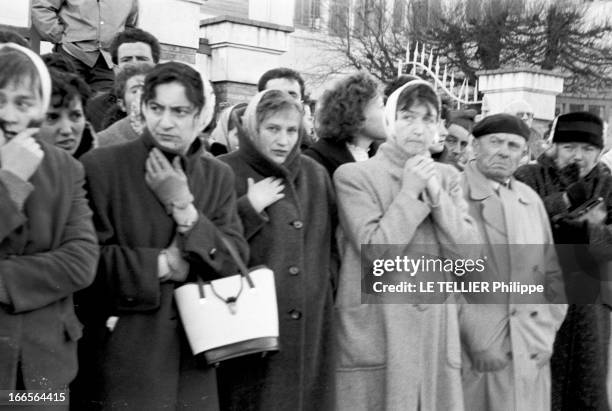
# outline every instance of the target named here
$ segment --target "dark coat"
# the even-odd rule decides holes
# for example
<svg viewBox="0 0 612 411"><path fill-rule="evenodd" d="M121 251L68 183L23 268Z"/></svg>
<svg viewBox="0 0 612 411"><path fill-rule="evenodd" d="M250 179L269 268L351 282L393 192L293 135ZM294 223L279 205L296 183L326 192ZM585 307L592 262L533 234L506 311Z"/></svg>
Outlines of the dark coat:
<svg viewBox="0 0 612 411"><path fill-rule="evenodd" d="M566 318L557 334L551 361L552 377L552 410L609 410L606 383L610 329L610 310L602 304L579 305L573 304L569 306ZM583 179L586 187L586 199L603 197L608 211L606 225L596 226L583 225L571 228L553 225L553 234L557 243L584 243L582 244L560 246L558 253L566 284L566 291L571 299L587 297L592 301L599 293L599 282L591 281L592 275L597 280L598 276L592 271L597 269L597 259L590 249L593 238L610 238L612 218L612 178L603 165L599 164ZM515 177L532 187L542 198L550 218L568 210L561 197L567 188L576 178L569 179L557 169L553 159L543 154L539 158L537 164L524 165L516 171ZM574 296L576 291L584 292L585 289L590 289L589 295Z"/></svg>
<svg viewBox="0 0 612 411"><path fill-rule="evenodd" d="M160 283L158 277L158 256L161 250L171 244L177 226L145 182L145 161L155 143L146 129L142 138L128 143L95 150L83 157L96 229L102 249L98 273L94 284L80 300L79 312L84 318L88 343L83 346L82 358L92 358L100 360L84 367L80 386L88 403L75 405L75 409L99 408L110 409L172 410L185 408L210 410L217 408L215 371L208 367L199 367L189 349L173 298L174 282ZM235 274L237 270L221 242L221 233L233 242L245 259L248 246L242 236L242 226L237 215L235 194L226 188L234 185L233 173L224 163L201 155L202 145L197 139L182 160L200 219L189 232L180 236L179 245L190 264L189 280L198 275L207 280ZM120 317L112 334L105 328L105 321L110 316Z"/></svg>
<svg viewBox="0 0 612 411"><path fill-rule="evenodd" d="M322 138L303 151L303 154L314 159L326 168L330 177L331 178L338 167L343 164L356 161L355 160L344 142L345 141L338 143L329 139ZM371 147L368 153L369 157L375 155L378 147L378 143L372 143Z"/></svg>
<svg viewBox="0 0 612 411"><path fill-rule="evenodd" d="M10 198L11 190L0 177L0 272L2 287L12 303L8 305L0 304L0 390L15 389L18 362L20 362L25 388L31 390L65 388L77 373L77 352L76 341L81 337L81 325L74 314L73 293L89 285L93 281L99 252L84 189L84 174L82 166L65 151L40 142L45 155L38 169L28 182L34 186L21 211Z"/></svg>
<svg viewBox="0 0 612 411"><path fill-rule="evenodd" d="M262 359L254 356L240 359L222 365L218 370L221 407L228 410L327 410L332 408L333 380L332 325L333 283L338 268L333 239L336 211L331 182L324 169L312 159L300 155L296 147L283 166L276 165L260 154L249 139L241 135L240 150L219 158L232 167L236 175L235 187L238 198L238 209L245 228L245 234L251 250L249 266L265 265L274 270L279 311L280 351ZM270 176L283 179L285 197L265 209L261 214L257 214L247 198L247 178L253 178L256 182Z"/></svg>

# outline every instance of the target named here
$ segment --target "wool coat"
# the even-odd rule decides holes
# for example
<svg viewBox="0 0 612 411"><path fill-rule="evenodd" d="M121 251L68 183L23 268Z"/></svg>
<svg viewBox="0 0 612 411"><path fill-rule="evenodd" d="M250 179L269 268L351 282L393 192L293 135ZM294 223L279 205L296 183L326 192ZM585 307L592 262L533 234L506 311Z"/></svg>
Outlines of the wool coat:
<svg viewBox="0 0 612 411"><path fill-rule="evenodd" d="M551 365L552 373L552 409L565 411L574 410L609 410L606 386L608 367L608 349L610 342L610 308L600 303L595 304L573 304L569 306L567 315L556 337ZM553 226L553 235L562 242L583 243L588 245L562 246L559 256L566 284L567 293L570 298L574 289L582 292L589 289L588 295L597 297L600 287L599 280L585 274L598 266L597 260L608 257L590 248L594 240L610 244L612 229L612 178L609 171L602 164L598 164L583 180L587 188L587 198L603 197L608 212L606 224L598 226L585 225L573 231L570 236ZM514 173L517 179L526 183L538 193L544 202L549 218L568 210L562 197L567 187L567 183L557 168L553 158L542 153L536 164L523 165Z"/></svg>
<svg viewBox="0 0 612 411"><path fill-rule="evenodd" d="M438 256L456 255L460 244L477 244L481 242L473 220L469 215L459 182L459 174L452 166L435 163L443 187L438 204L431 204L425 199L414 199L402 186L404 164L408 158L396 144L388 142L382 144L374 157L366 161L341 165L334 175L341 229L340 248L342 259L336 303L337 324L335 330L339 350L336 363L337 410L464 410L461 382L461 360L457 304L363 304L361 300L361 246L369 244L400 244L405 255L416 249Z"/></svg>
<svg viewBox="0 0 612 411"><path fill-rule="evenodd" d="M314 159L326 168L331 178L338 167L342 164L355 161L345 142L344 141L339 143L329 139L321 138L319 140L303 151L304 154ZM370 157L374 156L379 145L377 141L371 144L368 154Z"/></svg>
<svg viewBox="0 0 612 411"><path fill-rule="evenodd" d="M332 341L333 307L333 289L338 266L333 237L336 215L335 198L330 180L324 168L310 158L301 155L297 144L282 166L272 162L257 149L245 131L241 129L239 150L219 158L230 165L236 175L235 188L238 198L238 211L244 225L245 235L250 247L249 266L266 265L274 271L277 292L280 336L280 351L263 358L252 357L242 358L223 365L218 369L221 404L225 410L333 410L333 345ZM281 178L285 187L283 198L269 206L260 214L255 211L247 197L247 177L257 182L267 177Z"/></svg>
<svg viewBox="0 0 612 411"><path fill-rule="evenodd" d="M92 215L85 196L83 167L65 151L40 141L45 156L28 183L5 171L0 172L0 286L2 293L8 296L9 304L0 304L0 390L12 390L16 388L17 370L19 363L25 390L65 389L77 372L77 341L81 336L81 325L74 313L73 293L88 286L94 279L99 252L92 220ZM24 201L22 209L15 201L16 195Z"/></svg>
<svg viewBox="0 0 612 411"><path fill-rule="evenodd" d="M94 150L83 157L95 225L101 247L101 257L96 280L80 299L79 312L85 319L87 343L82 346L82 358L95 360L85 364L77 394L84 392L75 409L132 409L155 410L192 409L217 410L216 379L213 369L199 364L189 349L175 304L173 290L182 283L162 282L158 278L158 257L162 249L169 246L176 234L176 224L145 181L145 162L151 149L156 146L147 129L141 138L128 143ZM237 273L237 269L221 240L222 235L232 241L244 259L247 255L247 245L242 236L242 227L236 211L235 194L226 188L234 185L233 173L226 165L212 158L202 156L202 144L197 138L186 154L180 157L199 216L196 225L185 234L180 234L178 244L190 266L187 282L200 275L205 281ZM105 325L109 316L120 317L112 333ZM161 149L169 160L176 156Z"/></svg>
<svg viewBox="0 0 612 411"><path fill-rule="evenodd" d="M491 182L478 169L472 161L463 172L462 186L470 212L486 245L483 249L488 268L482 273L470 273L471 281L497 281L544 285L546 293L527 297L490 293L468 297L469 304L461 305L460 324L464 356L463 379L466 409L474 411L508 411L521 410L550 411L550 363L555 335L563 320L566 310L563 282L546 211L539 196L525 184L512 179L507 187L500 185L497 194ZM475 368L470 360L473 356L486 354L508 359L507 367L497 371L482 372Z"/></svg>

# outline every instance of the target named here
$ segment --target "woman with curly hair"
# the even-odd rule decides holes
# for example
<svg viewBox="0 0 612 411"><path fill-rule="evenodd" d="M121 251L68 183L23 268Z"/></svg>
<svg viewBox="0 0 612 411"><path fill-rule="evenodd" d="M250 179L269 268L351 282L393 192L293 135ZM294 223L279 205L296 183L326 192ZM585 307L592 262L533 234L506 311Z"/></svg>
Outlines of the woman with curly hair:
<svg viewBox="0 0 612 411"><path fill-rule="evenodd" d="M367 160L375 154L378 144L386 139L386 135L383 122L384 105L378 82L369 74L364 72L359 72L343 78L332 88L325 91L320 101L320 105L317 112L317 134L320 139L303 153L313 158L324 166L331 177L336 169L344 163Z"/></svg>
<svg viewBox="0 0 612 411"><path fill-rule="evenodd" d="M51 69L50 72L52 83L51 103L47 110L45 118L39 130L39 139L67 151L76 158L96 147L96 135L85 116L86 105L91 95L91 91L89 87L81 77L75 74Z"/></svg>

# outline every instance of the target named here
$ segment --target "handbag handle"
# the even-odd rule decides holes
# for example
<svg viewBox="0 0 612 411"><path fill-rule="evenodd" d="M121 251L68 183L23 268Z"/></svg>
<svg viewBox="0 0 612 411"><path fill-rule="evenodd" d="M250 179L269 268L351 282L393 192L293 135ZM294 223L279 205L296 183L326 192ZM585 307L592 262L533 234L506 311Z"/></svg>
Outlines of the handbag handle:
<svg viewBox="0 0 612 411"><path fill-rule="evenodd" d="M240 283L240 287L236 295L225 298L217 293L212 283L209 283L212 293L219 299L225 302L232 315L236 313L236 303L243 290L243 283L242 278L245 278L248 284L251 289L255 287L248 269L232 243L223 236L221 237L222 242L239 269L241 277ZM203 280L198 276L197 280L200 300L206 298Z"/></svg>

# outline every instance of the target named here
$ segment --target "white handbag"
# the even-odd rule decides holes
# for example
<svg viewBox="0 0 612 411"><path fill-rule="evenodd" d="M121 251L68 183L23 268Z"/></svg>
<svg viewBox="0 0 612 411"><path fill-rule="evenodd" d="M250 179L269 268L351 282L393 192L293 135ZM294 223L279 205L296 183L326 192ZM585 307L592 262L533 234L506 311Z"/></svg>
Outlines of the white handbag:
<svg viewBox="0 0 612 411"><path fill-rule="evenodd" d="M194 355L203 354L208 364L216 364L228 359L256 353L265 353L279 350L279 332L278 313L274 274L269 268L261 266L248 270L231 243L223 237L224 243L240 270L240 274L207 282L203 282L198 276L198 283L188 283L175 289L174 294L179 313L192 351Z"/></svg>

